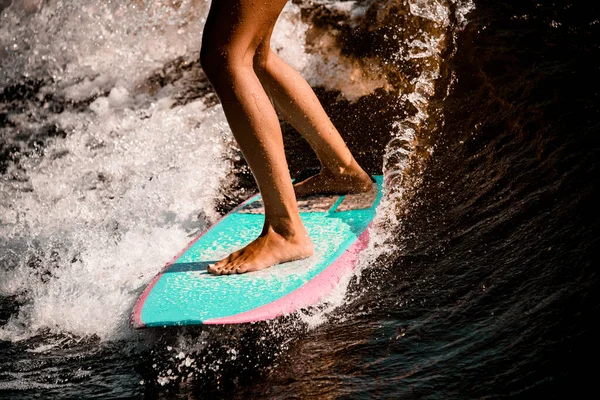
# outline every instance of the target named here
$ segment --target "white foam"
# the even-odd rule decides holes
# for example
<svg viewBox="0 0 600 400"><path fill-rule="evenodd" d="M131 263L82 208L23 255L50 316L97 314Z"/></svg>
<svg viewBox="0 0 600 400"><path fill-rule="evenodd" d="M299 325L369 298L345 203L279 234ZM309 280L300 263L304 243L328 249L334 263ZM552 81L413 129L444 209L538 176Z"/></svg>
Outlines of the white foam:
<svg viewBox="0 0 600 400"><path fill-rule="evenodd" d="M448 14L449 10L443 3L437 0L410 0L409 3L410 10L412 14L424 18L429 19L440 24L448 24Z"/></svg>
<svg viewBox="0 0 600 400"><path fill-rule="evenodd" d="M26 305L0 331L0 339L20 340L44 328L54 332L69 332L83 336L93 334L103 338L121 337L127 333L128 314L139 290L191 239L187 236L201 229L207 221L197 215L214 216L213 207L221 181L229 171L228 149L231 139L220 106L197 114L203 108L202 101L167 111L158 111L144 120L132 112L118 113L111 109L101 117L77 115L63 116L62 124L80 122L85 128L48 147L46 157L27 161L32 192L15 193L8 182L0 182L2 192L17 196L8 203L14 216L0 227L3 236L21 259L15 269L0 272L0 295L24 294ZM28 258L37 254L42 258L40 267L28 266ZM51 157L53 153L63 155L58 158ZM40 269L49 269L40 274Z"/></svg>
<svg viewBox="0 0 600 400"><path fill-rule="evenodd" d="M318 306L298 313L302 320L311 330L329 320L329 315L341 305L347 305L355 298L346 289L353 278L360 282L362 272L371 267L376 260L401 251L398 235L401 231L402 215L405 199L405 194L409 184L406 179L406 172L410 165L415 151L416 130L428 117L429 100L435 93L435 83L439 76L439 70L430 67L421 69L419 76L412 82L414 89L411 93L403 94L402 98L407 100L418 109L416 113L405 120L399 120L394 123L391 138L387 145L383 161L383 170L385 185L385 192L370 230L370 240L368 246L359 255L354 272L343 279L337 289ZM421 32L421 36L408 43L408 54L397 54L398 59L415 60L423 59L432 66L439 65L445 36L442 32L435 36L427 32ZM409 5L411 13L417 16L429 19L445 26L450 25L449 9L438 0L410 0ZM474 7L472 0L454 1L456 16L461 29L466 23L466 16ZM413 183L418 182L418 178L413 177Z"/></svg>
<svg viewBox="0 0 600 400"><path fill-rule="evenodd" d="M317 49L306 48L306 32L310 27L301 20L300 7L290 2L286 6L276 26L270 46L287 62L297 70L313 86L321 86L331 90L339 90L343 97L351 101L355 100L362 96L370 94L375 90L389 85L383 76L374 75L365 70L365 65L370 64L364 59L362 63L343 56L335 43L335 39L326 35L320 37ZM336 3L326 2L327 6L337 9ZM345 7L356 7L353 3Z"/></svg>

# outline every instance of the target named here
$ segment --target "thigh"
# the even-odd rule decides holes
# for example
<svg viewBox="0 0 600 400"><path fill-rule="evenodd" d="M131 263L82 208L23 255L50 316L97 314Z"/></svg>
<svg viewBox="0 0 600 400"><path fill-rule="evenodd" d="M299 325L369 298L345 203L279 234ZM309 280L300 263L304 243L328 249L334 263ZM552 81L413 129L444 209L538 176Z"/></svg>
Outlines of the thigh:
<svg viewBox="0 0 600 400"><path fill-rule="evenodd" d="M240 56L250 56L250 63L255 52L260 43L267 42L279 15L288 0L212 0L203 35L203 48L209 48L222 53L234 53Z"/></svg>

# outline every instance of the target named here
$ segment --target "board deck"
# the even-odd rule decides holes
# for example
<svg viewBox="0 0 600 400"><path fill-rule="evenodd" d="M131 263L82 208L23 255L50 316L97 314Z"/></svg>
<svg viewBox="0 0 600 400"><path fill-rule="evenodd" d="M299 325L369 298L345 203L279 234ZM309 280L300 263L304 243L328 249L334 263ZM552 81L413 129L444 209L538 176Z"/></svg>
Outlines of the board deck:
<svg viewBox="0 0 600 400"><path fill-rule="evenodd" d="M330 293L346 273L353 269L358 253L367 246L369 238L368 227L373 219L382 195L382 176L374 176L373 189L368 193L350 195L314 196L298 200L301 218L315 246L315 254L307 259L280 264L260 271L237 275L214 276L207 272L207 266L225 257L233 251L243 247L257 237L263 225L264 211L260 195L256 195L240 205L195 239L151 281L139 298L132 313L131 321L134 328L214 324L236 324L271 319L317 303Z"/></svg>

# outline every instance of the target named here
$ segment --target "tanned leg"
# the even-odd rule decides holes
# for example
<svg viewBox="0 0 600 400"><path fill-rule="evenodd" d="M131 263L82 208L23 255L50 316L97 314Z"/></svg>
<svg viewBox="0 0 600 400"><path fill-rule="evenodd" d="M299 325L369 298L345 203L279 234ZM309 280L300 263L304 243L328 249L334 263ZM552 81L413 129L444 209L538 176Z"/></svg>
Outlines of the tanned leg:
<svg viewBox="0 0 600 400"><path fill-rule="evenodd" d="M277 115L266 92L254 71L253 62L258 45L270 34L286 0L214 0L211 5L204 31L201 58L203 68L221 100L226 117L234 135L256 179L265 207L265 221L261 235L249 245L210 267L207 271L214 274L241 273L258 270L275 264L307 257L313 253L313 246L300 218L284 152L282 136Z"/></svg>
<svg viewBox="0 0 600 400"><path fill-rule="evenodd" d="M319 193L334 193L339 194L367 192L372 186L371 180L367 173L359 166L337 130L330 120L312 89L299 73L270 50L270 33L259 46L256 53L254 62L257 75L268 93L280 114L284 118L301 133L315 152L321 163L322 168L320 173L293 186L297 196L302 196Z"/></svg>

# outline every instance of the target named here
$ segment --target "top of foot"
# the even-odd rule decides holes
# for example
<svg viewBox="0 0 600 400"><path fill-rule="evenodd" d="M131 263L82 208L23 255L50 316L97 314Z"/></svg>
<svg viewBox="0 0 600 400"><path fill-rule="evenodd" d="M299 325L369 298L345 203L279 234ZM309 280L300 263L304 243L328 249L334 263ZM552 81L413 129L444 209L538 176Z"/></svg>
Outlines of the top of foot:
<svg viewBox="0 0 600 400"><path fill-rule="evenodd" d="M297 197L301 197L319 194L351 194L367 192L372 188L372 181L368 174L358 167L358 171L345 172L338 174L333 174L325 170L294 185L295 193Z"/></svg>
<svg viewBox="0 0 600 400"><path fill-rule="evenodd" d="M245 247L233 253L226 258L208 267L208 272L212 274L219 275L241 274L248 272L257 271L278 264L296 260L306 258L312 255L314 251L313 244L304 228L301 224L296 227L295 234L283 236L279 234L272 229L266 228L263 234Z"/></svg>

